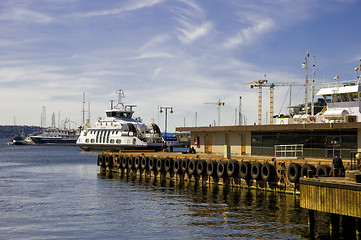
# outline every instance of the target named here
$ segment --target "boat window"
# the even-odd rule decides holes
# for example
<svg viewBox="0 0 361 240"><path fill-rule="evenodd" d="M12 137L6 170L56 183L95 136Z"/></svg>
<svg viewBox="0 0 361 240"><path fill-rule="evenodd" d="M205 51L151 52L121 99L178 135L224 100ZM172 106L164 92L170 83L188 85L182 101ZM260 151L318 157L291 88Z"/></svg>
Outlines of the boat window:
<svg viewBox="0 0 361 240"><path fill-rule="evenodd" d="M118 144L122 143L121 142L121 139L117 139L116 142Z"/></svg>
<svg viewBox="0 0 361 240"><path fill-rule="evenodd" d="M116 131L116 133L117 135L119 131Z"/></svg>
<svg viewBox="0 0 361 240"><path fill-rule="evenodd" d="M109 143L109 139L110 131L107 131L107 143Z"/></svg>
<svg viewBox="0 0 361 240"><path fill-rule="evenodd" d="M115 141L114 139L111 139L110 142L111 143L113 144Z"/></svg>
<svg viewBox="0 0 361 240"><path fill-rule="evenodd" d="M85 142L88 143L89 143L89 139L86 139Z"/></svg>
<svg viewBox="0 0 361 240"><path fill-rule="evenodd" d="M341 98L339 94L333 94L332 97L332 102L341 102Z"/></svg>
<svg viewBox="0 0 361 240"><path fill-rule="evenodd" d="M349 95L346 93L342 93L344 94L340 94L340 95L342 102L349 102L350 100Z"/></svg>
<svg viewBox="0 0 361 240"><path fill-rule="evenodd" d="M358 101L358 93L354 92L352 93L350 93L351 102L352 101Z"/></svg>
<svg viewBox="0 0 361 240"><path fill-rule="evenodd" d="M133 113L131 112L116 112L116 117L123 118L131 118Z"/></svg>
<svg viewBox="0 0 361 240"><path fill-rule="evenodd" d="M95 141L95 139L91 139L91 143L94 143Z"/></svg>
<svg viewBox="0 0 361 240"><path fill-rule="evenodd" d="M105 143L106 133L105 129L103 132L102 130L102 142Z"/></svg>
<svg viewBox="0 0 361 240"><path fill-rule="evenodd" d="M325 100L327 103L331 103L331 98L332 100L331 95L325 95L323 96Z"/></svg>
<svg viewBox="0 0 361 240"><path fill-rule="evenodd" d="M97 131L96 136L96 143L100 142L99 141L99 131Z"/></svg>

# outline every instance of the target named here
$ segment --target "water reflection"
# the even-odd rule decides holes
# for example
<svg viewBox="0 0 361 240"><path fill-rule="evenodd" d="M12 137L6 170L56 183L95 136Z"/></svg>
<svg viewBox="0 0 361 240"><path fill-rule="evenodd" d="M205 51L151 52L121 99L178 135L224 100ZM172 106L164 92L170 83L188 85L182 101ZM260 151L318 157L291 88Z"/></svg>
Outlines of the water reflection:
<svg viewBox="0 0 361 240"><path fill-rule="evenodd" d="M330 238L329 231L329 219L327 214L317 213L317 226L314 237L309 234L307 222L308 216L306 210L300 208L299 196L272 192L255 190L219 185L177 181L170 179L164 179L144 177L132 175L114 174L110 176L98 175L103 179L121 180L116 182L120 185L130 185L138 191L148 190L156 195L157 201L175 205L180 207L174 215L178 217L182 214L183 225L196 229L201 232L203 237L218 238L228 237L232 238L271 239L319 239Z"/></svg>

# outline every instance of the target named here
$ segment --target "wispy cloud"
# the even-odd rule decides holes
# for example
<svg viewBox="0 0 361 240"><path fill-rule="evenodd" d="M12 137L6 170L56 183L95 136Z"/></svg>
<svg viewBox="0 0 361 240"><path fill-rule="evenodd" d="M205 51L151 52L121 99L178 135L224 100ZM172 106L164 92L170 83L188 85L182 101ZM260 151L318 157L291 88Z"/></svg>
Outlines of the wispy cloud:
<svg viewBox="0 0 361 240"><path fill-rule="evenodd" d="M187 0L183 0L180 2L184 3L184 7L177 7L174 12L180 25L177 29L179 32L178 38L184 43L189 43L194 41L201 37L208 35L212 31L213 25L211 21L205 19L204 15L204 10L199 6L193 2Z"/></svg>
<svg viewBox="0 0 361 240"><path fill-rule="evenodd" d="M203 23L197 26L192 24L192 23L185 21L181 21L183 28L180 28L179 31L183 34L179 35L179 39L184 43L188 43L193 41L203 36L205 36L211 31L212 27L212 23L209 21Z"/></svg>
<svg viewBox="0 0 361 240"><path fill-rule="evenodd" d="M154 47L158 47L160 45L164 45L165 42L171 39L171 37L167 34L160 34L153 37L142 46L139 50L142 51L154 48Z"/></svg>
<svg viewBox="0 0 361 240"><path fill-rule="evenodd" d="M5 9L0 15L0 21L17 21L21 22L34 23L47 24L53 22L53 18L52 17L42 13L35 11L30 10L23 8L13 8L11 9Z"/></svg>
<svg viewBox="0 0 361 240"><path fill-rule="evenodd" d="M165 0L132 0L134 1L129 1L125 4L117 8L113 9L109 9L94 11L83 13L78 13L74 16L81 17L85 17L83 18L90 17L97 17L102 16L115 15L119 14L123 12L134 11L144 8L152 7L153 6L163 2Z"/></svg>
<svg viewBox="0 0 361 240"><path fill-rule="evenodd" d="M224 47L229 48L238 47L236 46L245 45L252 43L263 35L276 29L276 25L274 21L270 18L264 18L252 16L254 17L247 19L250 25L246 27L239 32L234 36L229 39L225 42Z"/></svg>

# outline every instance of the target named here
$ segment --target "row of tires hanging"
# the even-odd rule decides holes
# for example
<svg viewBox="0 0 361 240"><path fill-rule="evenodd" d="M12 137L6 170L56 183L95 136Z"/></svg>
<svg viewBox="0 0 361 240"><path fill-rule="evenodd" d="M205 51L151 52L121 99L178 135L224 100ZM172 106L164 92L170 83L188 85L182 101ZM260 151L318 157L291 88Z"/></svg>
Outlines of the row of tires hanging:
<svg viewBox="0 0 361 240"><path fill-rule="evenodd" d="M118 155L104 154L100 154L98 157L97 165L103 168L107 168L111 169L116 168L120 170L137 171L137 170L146 171L151 171L155 173L188 174L188 177L195 176L209 176L215 178L241 178L245 180L262 180L266 182L276 182L280 180L277 171L277 164L268 162L252 161L241 160L243 161L223 159L219 160L211 159L206 160L198 158L173 158L169 156L165 157L140 155L132 155L122 154ZM287 176L289 181L293 183L297 183L300 177L306 176L308 170L312 170L313 175L324 176L328 176L331 171L331 167L327 165L319 165L317 168L313 165L308 163L301 165L298 163L289 163L287 170Z"/></svg>

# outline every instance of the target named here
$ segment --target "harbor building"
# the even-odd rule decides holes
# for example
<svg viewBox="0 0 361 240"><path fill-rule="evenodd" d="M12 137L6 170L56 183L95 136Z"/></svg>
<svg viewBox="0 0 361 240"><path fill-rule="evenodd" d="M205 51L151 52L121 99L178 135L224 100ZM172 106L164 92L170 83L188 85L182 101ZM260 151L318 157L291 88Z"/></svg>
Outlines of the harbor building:
<svg viewBox="0 0 361 240"><path fill-rule="evenodd" d="M338 122L336 123L316 123L265 125L227 126L201 127L178 127L176 130L181 132L186 131L191 132L191 143L197 153L218 154L222 155L239 156L245 155L250 156L256 155L273 156L278 154L282 154L282 147L297 147L293 153L306 157L319 158L331 158L336 155L346 159L350 158L352 152L361 152L361 122ZM296 150L303 152L295 153Z"/></svg>

